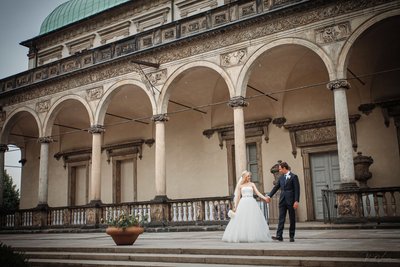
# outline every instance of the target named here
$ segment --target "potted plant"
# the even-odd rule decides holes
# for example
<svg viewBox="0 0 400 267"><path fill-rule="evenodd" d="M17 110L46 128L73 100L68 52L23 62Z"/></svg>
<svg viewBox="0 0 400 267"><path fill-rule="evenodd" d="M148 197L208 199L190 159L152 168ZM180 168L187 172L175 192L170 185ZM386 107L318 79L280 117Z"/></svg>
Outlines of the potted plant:
<svg viewBox="0 0 400 267"><path fill-rule="evenodd" d="M106 230L106 233L111 236L114 241L116 245L131 245L135 242L139 235L143 233L144 229L142 226L147 219L147 216L143 216L127 215L124 213L116 217L108 216L108 221L104 222L103 218L101 223L106 223L108 226Z"/></svg>

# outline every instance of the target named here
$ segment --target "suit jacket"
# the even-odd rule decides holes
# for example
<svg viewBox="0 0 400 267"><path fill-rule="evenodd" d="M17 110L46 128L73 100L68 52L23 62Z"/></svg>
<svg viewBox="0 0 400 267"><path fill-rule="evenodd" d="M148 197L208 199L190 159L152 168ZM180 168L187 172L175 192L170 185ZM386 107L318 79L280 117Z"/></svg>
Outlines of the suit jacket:
<svg viewBox="0 0 400 267"><path fill-rule="evenodd" d="M268 195L268 196L272 198L275 193L281 188L281 192L279 204L282 204L293 205L295 201L299 202L300 192L300 187L298 177L297 175L291 172L290 173L290 177L287 182L286 179L285 175L280 176L280 177L277 184L276 184Z"/></svg>

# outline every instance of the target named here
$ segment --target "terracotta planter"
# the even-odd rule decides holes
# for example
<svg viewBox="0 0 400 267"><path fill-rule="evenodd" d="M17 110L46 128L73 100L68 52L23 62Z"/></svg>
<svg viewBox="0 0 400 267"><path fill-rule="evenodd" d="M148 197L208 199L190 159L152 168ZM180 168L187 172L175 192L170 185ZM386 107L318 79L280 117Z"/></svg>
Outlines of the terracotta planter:
<svg viewBox="0 0 400 267"><path fill-rule="evenodd" d="M131 227L121 228L113 227L109 227L106 229L106 233L111 236L114 241L116 245L132 245L136 240L138 236L144 232L144 228L142 227L137 226L133 226Z"/></svg>

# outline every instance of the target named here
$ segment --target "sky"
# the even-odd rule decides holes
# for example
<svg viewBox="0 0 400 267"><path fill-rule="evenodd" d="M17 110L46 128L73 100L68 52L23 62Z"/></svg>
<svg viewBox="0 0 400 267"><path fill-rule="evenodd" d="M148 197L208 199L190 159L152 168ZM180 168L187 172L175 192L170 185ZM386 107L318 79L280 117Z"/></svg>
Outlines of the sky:
<svg viewBox="0 0 400 267"><path fill-rule="evenodd" d="M18 44L21 42L30 39L38 35L40 31L40 27L45 18L58 6L68 0L0 0L0 79L25 71L28 66L27 48ZM10 146L9 151L5 155L5 166L22 166L18 162L21 158L19 150L14 147ZM11 175L15 184L20 188L20 174L21 168L11 167L6 167L7 172Z"/></svg>

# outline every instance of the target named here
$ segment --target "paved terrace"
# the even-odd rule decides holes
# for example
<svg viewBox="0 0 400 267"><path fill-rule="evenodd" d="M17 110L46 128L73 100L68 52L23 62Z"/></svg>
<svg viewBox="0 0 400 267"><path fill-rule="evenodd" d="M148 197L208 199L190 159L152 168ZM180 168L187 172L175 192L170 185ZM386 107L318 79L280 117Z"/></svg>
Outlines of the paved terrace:
<svg viewBox="0 0 400 267"><path fill-rule="evenodd" d="M378 225L328 225L316 223L299 223L297 227L296 238L296 242L290 243L288 239L288 226L285 227L284 236L284 242L274 241L270 243L227 243L220 241L224 232L220 230L210 231L190 231L174 232L146 232L140 236L132 247L138 248L188 248L211 249L252 249L275 250L315 250L334 251L338 250L345 251L395 251L400 253L400 224ZM0 234L0 241L8 245L21 248L26 247L78 247L105 248L116 247L111 238L102 229L95 232L84 232L78 233L70 232L66 233L54 232L26 233L6 233ZM276 226L271 226L271 232L274 236Z"/></svg>

